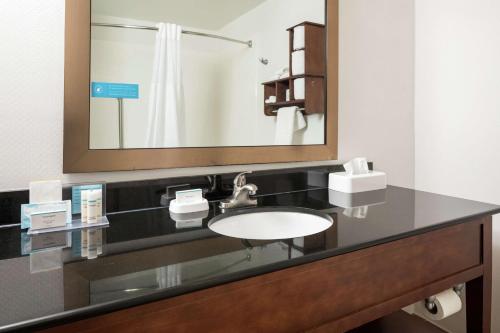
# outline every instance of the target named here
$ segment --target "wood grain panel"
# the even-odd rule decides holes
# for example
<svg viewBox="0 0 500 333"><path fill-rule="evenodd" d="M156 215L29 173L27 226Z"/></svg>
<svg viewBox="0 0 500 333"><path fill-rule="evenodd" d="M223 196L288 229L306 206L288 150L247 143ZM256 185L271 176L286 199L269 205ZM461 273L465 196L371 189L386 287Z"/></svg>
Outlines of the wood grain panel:
<svg viewBox="0 0 500 333"><path fill-rule="evenodd" d="M90 0L66 0L65 70L64 136L63 172L68 173L152 169L266 163L332 160L337 160L338 123L338 20L338 0L327 0L327 111L325 117L325 144L293 146L182 148L106 150L89 150L90 102L89 98L90 88Z"/></svg>
<svg viewBox="0 0 500 333"><path fill-rule="evenodd" d="M131 332L139 330L185 332L291 332L313 330L320 332L342 332L370 321L371 311L381 317L439 291L450 287L463 279L474 279L482 274L481 255L481 220L447 228L295 267L224 285L84 320L48 330L54 332L91 332L110 331Z"/></svg>
<svg viewBox="0 0 500 333"><path fill-rule="evenodd" d="M484 223L482 226L482 239L483 251L482 255L483 269L483 275L475 279L470 281L466 284L467 332L488 333L491 331L491 312L492 290L492 217L484 218Z"/></svg>

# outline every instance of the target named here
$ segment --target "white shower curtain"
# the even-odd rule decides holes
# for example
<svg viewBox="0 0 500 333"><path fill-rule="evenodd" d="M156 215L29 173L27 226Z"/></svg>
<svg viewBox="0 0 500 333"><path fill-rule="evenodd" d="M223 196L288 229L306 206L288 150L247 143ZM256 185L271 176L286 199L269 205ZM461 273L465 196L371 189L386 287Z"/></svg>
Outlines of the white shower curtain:
<svg viewBox="0 0 500 333"><path fill-rule="evenodd" d="M182 27L174 24L164 23L157 24L158 30L156 41L154 63L148 110L147 148L179 147L184 144L185 121L184 110L184 96L182 80L181 52L181 41Z"/></svg>

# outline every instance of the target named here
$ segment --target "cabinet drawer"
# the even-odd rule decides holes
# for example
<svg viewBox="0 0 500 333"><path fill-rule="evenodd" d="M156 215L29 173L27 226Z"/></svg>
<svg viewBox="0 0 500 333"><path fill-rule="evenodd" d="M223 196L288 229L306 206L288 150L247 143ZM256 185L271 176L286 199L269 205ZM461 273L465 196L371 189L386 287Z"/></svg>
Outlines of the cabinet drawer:
<svg viewBox="0 0 500 333"><path fill-rule="evenodd" d="M404 301L413 302L428 295L411 293L422 287L432 285L436 288L441 288L443 279L481 265L482 224L480 220L442 229L298 266L152 303L58 327L52 330L61 332L108 331L163 330L189 332L286 332L305 331L330 323L334 325L342 319L353 318L360 312L373 309L377 306L405 296ZM383 315L390 313L405 305L395 302L378 312ZM356 318L356 323L363 324L366 318ZM328 332L337 331L329 328Z"/></svg>

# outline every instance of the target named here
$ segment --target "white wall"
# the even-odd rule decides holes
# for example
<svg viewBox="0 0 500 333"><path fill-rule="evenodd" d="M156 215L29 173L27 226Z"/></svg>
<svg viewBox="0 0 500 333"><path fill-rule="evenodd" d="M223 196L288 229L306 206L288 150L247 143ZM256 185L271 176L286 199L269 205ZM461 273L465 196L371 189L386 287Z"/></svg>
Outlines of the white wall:
<svg viewBox="0 0 500 333"><path fill-rule="evenodd" d="M388 179L391 184L412 187L414 183L414 110L413 104L414 64L414 0L341 0L340 32L340 75L339 152L342 159L349 159L353 157L366 155L369 159L374 161L377 168L388 172Z"/></svg>
<svg viewBox="0 0 500 333"><path fill-rule="evenodd" d="M139 85L139 99L124 99L124 146L128 148L144 147L146 143L146 134L148 117L147 113L148 101L152 71L144 68L152 68L152 60L154 56L154 49L155 35L148 30L116 29L101 27L93 27L91 45L91 81L98 82L132 83ZM90 149L113 149L119 147L118 106L116 99L102 98L90 98ZM93 15L92 19L97 22L105 22L131 24L141 24L130 20L121 20L114 17Z"/></svg>
<svg viewBox="0 0 500 333"><path fill-rule="evenodd" d="M13 1L0 0L0 41L2 48L0 55L0 191L27 188L29 180L60 178L66 182L101 180L112 181L159 178L238 171L248 169L254 170L318 164L317 162L285 164L173 169L165 170L62 175L64 43L64 0L35 0ZM363 100L365 95L370 95L370 89L364 88L346 95L345 88L341 94L340 125L340 159L358 155L368 155L380 169L388 171L390 182L396 184L412 184L413 175L407 170L412 168L412 157L413 141L400 136L400 131L393 131L392 118L383 116L386 112L393 115L399 106L393 108L389 103L387 109L379 110L380 116L366 118L371 126L359 125L365 114L364 109L347 107L354 103L348 99ZM342 39L341 64L347 67L346 59L352 57L358 58L373 51L373 46L365 49L359 46L350 50L346 49L346 40ZM370 17L350 15L349 21L360 25L372 25ZM348 15L349 4L360 0L342 0L341 17ZM347 75L350 71L344 71L341 78L341 86L349 84L351 91L354 87ZM405 95L405 86L394 85L394 95ZM400 117L400 127L411 127L409 117ZM349 29L356 29L343 20L342 34L350 34ZM390 21L386 24L395 29L404 28L407 23L399 20L401 27ZM373 73L384 78L398 73L389 72ZM366 5L376 2L383 3L387 0L364 0ZM393 51L391 47L385 56L389 57ZM358 112L362 112L360 117L354 115ZM348 66L359 66L359 62ZM383 27L386 23L379 21ZM404 0L393 0L397 3Z"/></svg>
<svg viewBox="0 0 500 333"><path fill-rule="evenodd" d="M416 188L471 199L500 204L500 175L496 167L500 162L500 90L500 2L495 0L417 0L416 5L416 75L415 98L416 160ZM494 217L494 256L493 313L498 314L500 310L500 218ZM494 315L492 332L500 332L500 318ZM455 328L455 332L463 331ZM454 322L455 327L460 323Z"/></svg>

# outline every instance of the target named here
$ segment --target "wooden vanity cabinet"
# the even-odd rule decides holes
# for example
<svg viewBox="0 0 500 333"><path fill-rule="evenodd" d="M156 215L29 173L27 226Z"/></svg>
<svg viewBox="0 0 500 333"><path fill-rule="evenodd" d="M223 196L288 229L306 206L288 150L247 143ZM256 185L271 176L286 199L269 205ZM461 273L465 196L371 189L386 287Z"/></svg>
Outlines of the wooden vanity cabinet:
<svg viewBox="0 0 500 333"><path fill-rule="evenodd" d="M404 307L460 283L467 282L467 332L490 332L491 290L491 216L439 229L294 267L199 291L47 329L47 332L123 332L152 331L187 332L344 332L395 312Z"/></svg>

